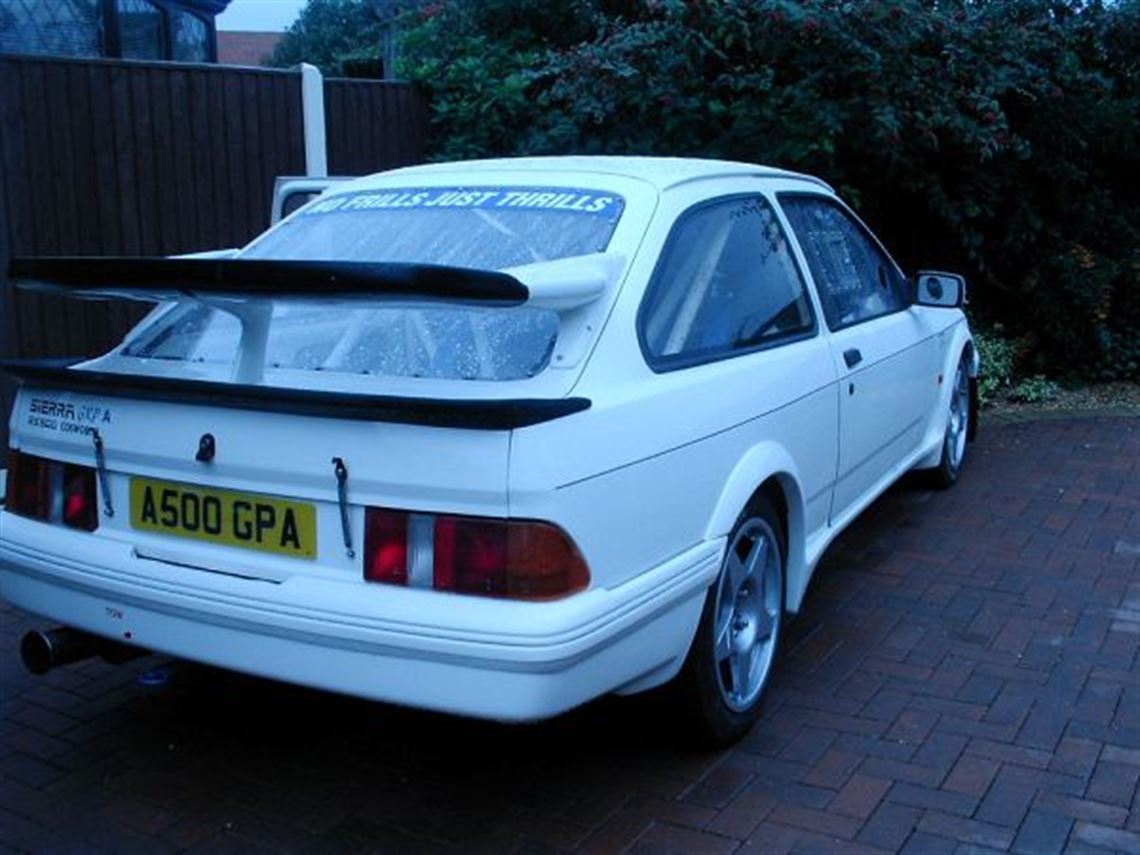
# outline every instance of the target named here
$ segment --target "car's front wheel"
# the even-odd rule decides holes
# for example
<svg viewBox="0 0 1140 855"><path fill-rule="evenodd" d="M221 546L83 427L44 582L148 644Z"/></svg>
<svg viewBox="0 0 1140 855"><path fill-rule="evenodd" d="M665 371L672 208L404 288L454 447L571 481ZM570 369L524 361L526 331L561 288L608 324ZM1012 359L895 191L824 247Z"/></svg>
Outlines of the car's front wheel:
<svg viewBox="0 0 1140 855"><path fill-rule="evenodd" d="M967 353L963 353L959 361L950 395L941 460L933 475L937 486L948 487L956 483L966 458L970 421L971 395Z"/></svg>
<svg viewBox="0 0 1140 855"><path fill-rule="evenodd" d="M760 715L765 691L769 683L782 634L785 585L785 558L787 551L780 521L770 501L761 496L754 499L733 528L718 578L707 594L700 624L681 676L681 683L701 741L716 744L729 744L744 735Z"/></svg>

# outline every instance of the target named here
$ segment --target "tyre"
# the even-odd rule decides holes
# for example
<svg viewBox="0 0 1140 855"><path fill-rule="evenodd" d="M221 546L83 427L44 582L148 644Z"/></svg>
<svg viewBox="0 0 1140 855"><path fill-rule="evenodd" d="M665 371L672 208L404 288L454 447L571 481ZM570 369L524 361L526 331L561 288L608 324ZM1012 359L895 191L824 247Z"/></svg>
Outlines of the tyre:
<svg viewBox="0 0 1140 855"><path fill-rule="evenodd" d="M941 458L939 465L931 471L935 485L945 489L956 484L965 461L971 427L971 411L972 399L970 379L968 373L968 357L964 352L959 361L951 391Z"/></svg>
<svg viewBox="0 0 1140 855"><path fill-rule="evenodd" d="M758 497L745 509L732 531L719 575L707 595L697 632L678 682L699 744L726 745L742 737L759 717L782 635L785 595L785 570L787 549L780 518L766 497Z"/></svg>

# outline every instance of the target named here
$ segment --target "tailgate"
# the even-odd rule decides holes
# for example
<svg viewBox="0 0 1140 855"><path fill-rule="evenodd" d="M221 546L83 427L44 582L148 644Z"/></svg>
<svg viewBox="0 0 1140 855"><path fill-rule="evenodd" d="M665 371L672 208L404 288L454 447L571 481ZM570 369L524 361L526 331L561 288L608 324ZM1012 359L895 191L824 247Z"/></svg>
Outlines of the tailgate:
<svg viewBox="0 0 1140 855"><path fill-rule="evenodd" d="M12 414L11 445L22 452L63 462L97 466L100 444L104 476L100 483L99 524L93 536L129 542L140 557L206 570L278 581L300 574L360 580L365 505L493 516L507 515L506 477L509 431L382 422L119 396L112 385L103 393L79 392L25 383ZM348 532L346 537L340 492L342 483Z"/></svg>

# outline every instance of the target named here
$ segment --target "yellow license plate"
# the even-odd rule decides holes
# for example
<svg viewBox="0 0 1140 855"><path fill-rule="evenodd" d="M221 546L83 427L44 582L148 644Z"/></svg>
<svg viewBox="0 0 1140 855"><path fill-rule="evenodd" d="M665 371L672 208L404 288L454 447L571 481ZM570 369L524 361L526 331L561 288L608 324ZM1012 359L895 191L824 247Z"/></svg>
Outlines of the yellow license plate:
<svg viewBox="0 0 1140 855"><path fill-rule="evenodd" d="M134 477L130 483L130 523L135 529L179 536L209 542L308 559L316 558L317 534L315 507L311 504L257 494L207 488L194 485Z"/></svg>

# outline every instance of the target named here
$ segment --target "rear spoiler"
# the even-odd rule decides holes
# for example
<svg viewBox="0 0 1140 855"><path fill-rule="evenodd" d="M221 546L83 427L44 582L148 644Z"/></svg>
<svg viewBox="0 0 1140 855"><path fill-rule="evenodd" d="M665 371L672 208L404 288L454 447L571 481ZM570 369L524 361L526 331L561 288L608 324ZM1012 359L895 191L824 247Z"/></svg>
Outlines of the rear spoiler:
<svg viewBox="0 0 1140 855"><path fill-rule="evenodd" d="M199 296L245 299L285 298L320 301L399 299L453 302L510 307L525 304L531 296L527 286L509 274L493 271L407 263L216 258L118 257L62 257L54 258L12 258L8 274L19 288L85 299L123 298L153 302Z"/></svg>
<svg viewBox="0 0 1140 855"><path fill-rule="evenodd" d="M18 381L40 387L112 397L149 400L182 404L215 406L307 416L485 430L509 430L546 422L588 409L592 402L585 398L539 399L438 399L364 394L205 381L80 369L57 360L2 360L0 370Z"/></svg>

